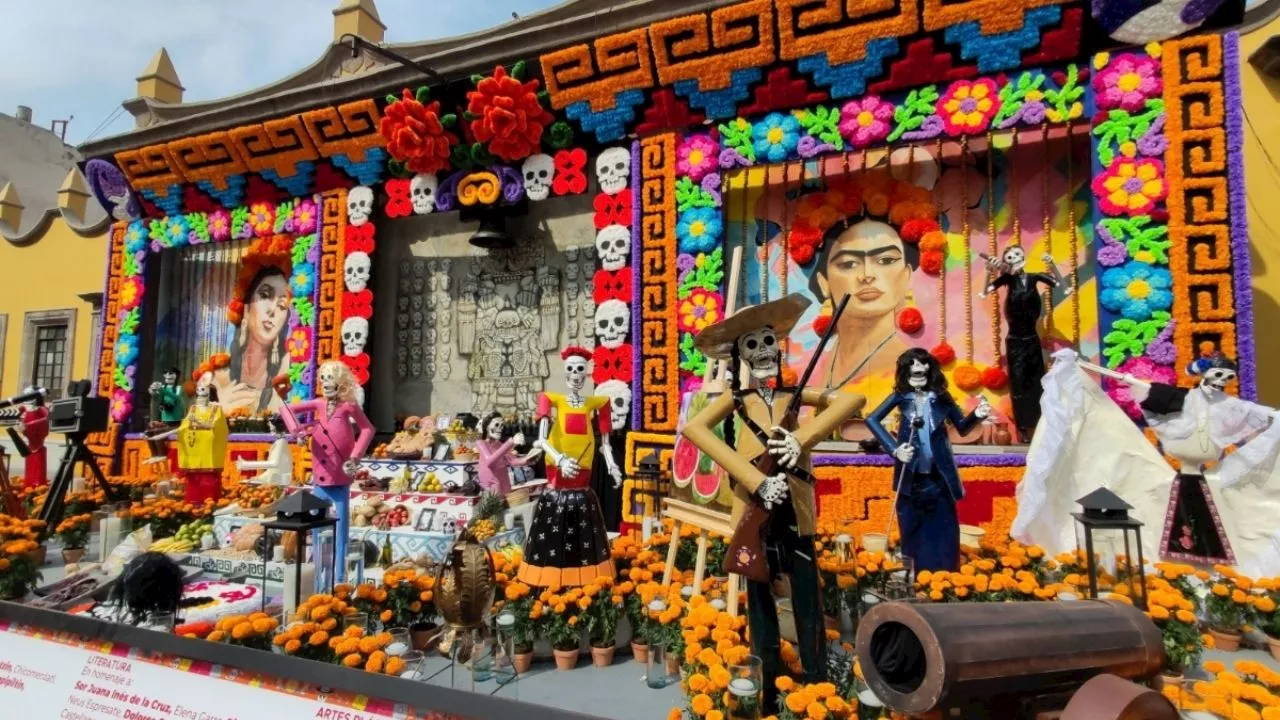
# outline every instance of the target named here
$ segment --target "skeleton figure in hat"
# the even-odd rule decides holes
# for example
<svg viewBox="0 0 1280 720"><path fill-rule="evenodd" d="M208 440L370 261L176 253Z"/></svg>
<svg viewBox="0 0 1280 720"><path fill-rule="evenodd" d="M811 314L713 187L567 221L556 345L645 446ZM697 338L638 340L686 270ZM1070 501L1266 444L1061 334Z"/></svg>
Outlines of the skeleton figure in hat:
<svg viewBox="0 0 1280 720"><path fill-rule="evenodd" d="M711 359L727 359L749 377L751 387L725 392L685 424L683 436L725 469L734 483L733 523L738 528L751 505L762 505L770 511L761 532L768 577L747 579L748 615L753 654L763 659L765 687L769 706L776 700L775 678L782 672L778 619L770 580L782 574L790 574L800 653L807 681L818 681L826 675L825 630L812 540L815 533L816 505L809 451L862 408L866 398L854 393L830 392L783 386L780 346L810 303L803 295L793 294L779 300L751 307L707 328L697 338L698 347ZM800 393L800 405L819 409L815 416L797 428L784 426L794 394ZM724 426L723 441L712 428Z"/></svg>
<svg viewBox="0 0 1280 720"><path fill-rule="evenodd" d="M561 352L568 394L542 393L538 401L539 438L534 447L545 453L549 489L540 495L535 508L518 577L520 581L535 587L574 587L586 585L603 576L614 577L615 571L609 548L604 518L597 497L590 487L591 469L597 454L597 436L601 456L616 487L621 485L622 477L608 441L612 426L610 397L599 395L583 396L591 353L583 347L572 346Z"/></svg>

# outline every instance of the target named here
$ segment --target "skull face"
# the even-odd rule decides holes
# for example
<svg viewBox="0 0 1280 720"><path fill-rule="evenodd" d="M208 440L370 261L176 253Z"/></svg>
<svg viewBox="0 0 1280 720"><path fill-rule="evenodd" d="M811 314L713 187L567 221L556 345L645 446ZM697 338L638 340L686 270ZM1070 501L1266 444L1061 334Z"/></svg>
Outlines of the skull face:
<svg viewBox="0 0 1280 720"><path fill-rule="evenodd" d="M170 370L166 370L163 374L163 384L166 386L174 386L177 384L178 374Z"/></svg>
<svg viewBox="0 0 1280 720"><path fill-rule="evenodd" d="M926 387L928 380L928 374L929 368L927 364L917 360L913 360L910 370L909 379L909 383L911 387L917 390L921 390Z"/></svg>
<svg viewBox="0 0 1280 720"><path fill-rule="evenodd" d="M212 385L208 382L203 381L196 384L195 395L196 404L201 407L206 407L209 403L211 394L210 389Z"/></svg>
<svg viewBox="0 0 1280 720"><path fill-rule="evenodd" d="M500 415L489 422L486 432L486 438L491 441L496 442L501 440L505 431L505 421Z"/></svg>
<svg viewBox="0 0 1280 720"><path fill-rule="evenodd" d="M630 310L625 302L615 299L610 299L600 304L596 310L595 317L596 333L604 347L611 349L616 349L622 345L625 340L630 325L631 315Z"/></svg>
<svg viewBox="0 0 1280 720"><path fill-rule="evenodd" d="M319 374L320 385L323 396L327 399L332 400L336 398L339 392L340 380L338 373L332 366L326 364L321 367Z"/></svg>
<svg viewBox="0 0 1280 720"><path fill-rule="evenodd" d="M1006 248L1002 255L1002 259L1011 272L1021 272L1025 266L1026 256L1024 250L1020 247L1014 247Z"/></svg>
<svg viewBox="0 0 1280 720"><path fill-rule="evenodd" d="M347 200L348 220L351 226L361 226L369 221L373 211L374 199L372 188L364 186L358 186L351 189L348 194Z"/></svg>
<svg viewBox="0 0 1280 720"><path fill-rule="evenodd" d="M630 152L624 148L611 148L601 153L596 162L596 169L597 179L602 191L611 195L619 193L627 187L630 176L630 167L631 159Z"/></svg>
<svg viewBox="0 0 1280 720"><path fill-rule="evenodd" d="M359 292L367 289L371 271L371 260L368 254L358 251L347 254L344 264L344 278L347 291Z"/></svg>
<svg viewBox="0 0 1280 720"><path fill-rule="evenodd" d="M625 429L630 412L632 400L632 390L628 385L618 380L609 380L597 385L596 390L599 394L608 397L610 401L610 406L612 426L615 431Z"/></svg>
<svg viewBox="0 0 1280 720"><path fill-rule="evenodd" d="M547 199L550 195L555 173L554 159L547 154L536 154L525 160L522 166L522 172L526 195L532 201L542 201Z"/></svg>
<svg viewBox="0 0 1280 720"><path fill-rule="evenodd" d="M744 334L738 338L737 343L740 358L748 367L752 377L762 381L776 376L778 372L780 351L776 336L772 328L764 328Z"/></svg>
<svg viewBox="0 0 1280 720"><path fill-rule="evenodd" d="M595 248L600 259L602 269L609 271L619 270L626 266L631 246L631 229L622 225L609 225L598 232L595 244Z"/></svg>
<svg viewBox="0 0 1280 720"><path fill-rule="evenodd" d="M435 197L438 186L438 180L434 175L426 174L418 174L413 177L410 184L411 192L411 200L414 213L418 215L431 214L435 209Z"/></svg>
<svg viewBox="0 0 1280 720"><path fill-rule="evenodd" d="M344 355L351 357L357 357L364 349L368 340L369 326L368 320L360 317L349 317L343 321L341 328L341 335Z"/></svg>
<svg viewBox="0 0 1280 720"><path fill-rule="evenodd" d="M1231 368L1223 367L1212 367L1205 371L1200 384L1200 388L1207 394L1212 395L1225 392L1228 386L1237 376L1237 372Z"/></svg>
<svg viewBox="0 0 1280 720"><path fill-rule="evenodd" d="M580 394L585 385L587 374L587 359L576 355L570 357L564 361L564 368L566 384L571 394L576 395Z"/></svg>

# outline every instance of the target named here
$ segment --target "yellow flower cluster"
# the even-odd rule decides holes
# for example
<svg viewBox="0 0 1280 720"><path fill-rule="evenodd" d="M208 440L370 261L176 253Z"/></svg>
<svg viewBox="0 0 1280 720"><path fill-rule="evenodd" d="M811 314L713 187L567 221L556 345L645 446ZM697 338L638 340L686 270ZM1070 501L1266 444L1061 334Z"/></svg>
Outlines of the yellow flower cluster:
<svg viewBox="0 0 1280 720"><path fill-rule="evenodd" d="M219 619L214 629L206 638L212 642L222 642L250 646L261 646L265 649L268 639L278 626L278 621L264 613L259 612L248 615L232 615Z"/></svg>
<svg viewBox="0 0 1280 720"><path fill-rule="evenodd" d="M347 602L333 595L323 594L317 594L310 597L297 608L293 616L294 621L318 623L319 629L328 632L332 632L337 629L343 616L356 612Z"/></svg>
<svg viewBox="0 0 1280 720"><path fill-rule="evenodd" d="M1203 667L1214 679L1179 685L1167 685L1162 691L1180 710L1208 712L1218 717L1236 720L1280 720L1280 679L1280 674L1255 661L1241 660L1234 664L1234 672L1228 671L1222 663L1208 660Z"/></svg>
<svg viewBox="0 0 1280 720"><path fill-rule="evenodd" d="M828 718L852 718L857 708L856 700L843 700L836 692L836 688L832 683L796 684L790 677L782 676L777 679L776 685L781 694L780 698L786 710L798 717L810 720L824 720Z"/></svg>
<svg viewBox="0 0 1280 720"><path fill-rule="evenodd" d="M335 662L351 669L362 668L367 672L399 676L405 668L405 664L399 657L387 655L385 650L392 640L390 633L367 634L363 628L353 626L345 629L341 635L331 638L328 643L334 654Z"/></svg>

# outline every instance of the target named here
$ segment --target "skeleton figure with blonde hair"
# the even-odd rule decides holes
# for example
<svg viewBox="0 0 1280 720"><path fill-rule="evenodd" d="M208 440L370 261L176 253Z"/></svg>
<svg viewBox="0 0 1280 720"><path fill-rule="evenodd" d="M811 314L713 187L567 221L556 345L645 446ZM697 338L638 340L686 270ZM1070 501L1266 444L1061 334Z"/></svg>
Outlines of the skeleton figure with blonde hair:
<svg viewBox="0 0 1280 720"><path fill-rule="evenodd" d="M367 451L374 435L374 428L358 403L358 384L348 366L343 362L330 360L321 365L318 374L321 397L284 406L280 414L289 432L301 440L311 439L313 477L312 484L315 494L332 502L337 515L337 554L340 560L335 570L338 580L344 580L346 549L349 526L349 491L358 467L358 461ZM278 381L276 386L278 394L287 395L287 384Z"/></svg>

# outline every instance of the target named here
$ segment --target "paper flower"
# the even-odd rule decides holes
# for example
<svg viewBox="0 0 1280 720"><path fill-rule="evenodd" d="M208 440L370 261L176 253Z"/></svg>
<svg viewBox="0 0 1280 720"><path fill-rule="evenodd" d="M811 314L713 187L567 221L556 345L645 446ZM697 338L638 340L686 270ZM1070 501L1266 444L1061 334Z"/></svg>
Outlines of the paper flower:
<svg viewBox="0 0 1280 720"><path fill-rule="evenodd" d="M1170 385L1176 385L1177 379L1176 374L1172 367L1163 366L1146 357L1136 357L1126 361L1117 368L1118 372L1132 375L1137 379ZM1108 395L1134 420L1143 418L1142 409L1133 398L1128 384L1104 377L1103 386Z"/></svg>
<svg viewBox="0 0 1280 720"><path fill-rule="evenodd" d="M720 293L699 288L694 288L686 298L680 302L678 314L678 325L680 330L696 334L700 332L708 326L720 321L723 317L723 299Z"/></svg>
<svg viewBox="0 0 1280 720"><path fill-rule="evenodd" d="M680 146L677 151L677 169L679 173L688 177L696 182L701 180L704 176L718 167L718 159L719 151L715 142L707 135L698 134L688 137Z"/></svg>
<svg viewBox="0 0 1280 720"><path fill-rule="evenodd" d="M949 135L977 134L985 131L999 110L998 90L994 81L988 77L972 81L960 80L952 84L938 102L937 113L941 118L945 129Z"/></svg>
<svg viewBox="0 0 1280 720"><path fill-rule="evenodd" d="M593 200L594 215L593 222L597 231L612 225L630 226L632 219L632 190L628 188L614 195L599 193Z"/></svg>
<svg viewBox="0 0 1280 720"><path fill-rule="evenodd" d="M559 196L584 193L587 187L587 181L585 173L587 158L585 150L581 148L558 150L553 159L555 170L555 176L552 182L553 192Z"/></svg>
<svg viewBox="0 0 1280 720"><path fill-rule="evenodd" d="M147 248L148 234L148 230L143 221L134 221L129 226L126 232L125 239L125 249L127 254L134 254Z"/></svg>
<svg viewBox="0 0 1280 720"><path fill-rule="evenodd" d="M165 246L171 248L179 248L188 245L190 230L190 224L184 215L173 215L169 220L166 231L166 238L162 241Z"/></svg>
<svg viewBox="0 0 1280 720"><path fill-rule="evenodd" d="M868 146L884 139L892 129L891 123L894 112L894 105L874 95L868 95L860 100L855 100L845 104L841 110L840 134L852 145L859 148Z"/></svg>
<svg viewBox="0 0 1280 720"><path fill-rule="evenodd" d="M800 123L793 115L774 112L767 116L752 127L753 147L758 161L774 163L784 161L795 151L799 141L800 131Z"/></svg>
<svg viewBox="0 0 1280 720"><path fill-rule="evenodd" d="M1132 216L1147 214L1154 210L1157 203L1165 199L1168 189L1164 174L1164 165L1158 160L1148 158L1138 159L1122 157L1092 180L1092 189L1104 214L1115 216L1125 215Z"/></svg>
<svg viewBox="0 0 1280 720"><path fill-rule="evenodd" d="M309 199L304 199L299 201L293 209L292 219L294 232L299 235L304 235L315 231L318 223L318 209L315 203Z"/></svg>
<svg viewBox="0 0 1280 720"><path fill-rule="evenodd" d="M524 83L508 75L504 67L498 66L492 76L479 81L474 89L467 94L468 112L471 117L470 129L476 140L486 144L491 154L507 162L516 162L539 152L543 131L555 118L541 106L538 96L539 81L533 80Z"/></svg>
<svg viewBox="0 0 1280 720"><path fill-rule="evenodd" d="M694 254L699 252L708 253L713 252L719 242L722 225L720 214L715 208L692 208L679 215L676 229L680 252Z"/></svg>
<svg viewBox="0 0 1280 720"><path fill-rule="evenodd" d="M113 392L111 400L111 413L112 419L118 423L122 423L128 420L132 413L132 399L130 393L120 389L118 389Z"/></svg>
<svg viewBox="0 0 1280 720"><path fill-rule="evenodd" d="M982 373L978 368L971 364L964 364L957 367L954 372L953 376L956 386L962 390L968 392L976 390L982 386Z"/></svg>
<svg viewBox="0 0 1280 720"><path fill-rule="evenodd" d="M1128 111L1138 111L1144 108L1148 99L1158 97L1162 94L1161 63L1154 58L1128 54L1123 54L1114 58L1106 68L1094 74L1093 82L1098 110L1122 109Z"/></svg>
<svg viewBox="0 0 1280 720"><path fill-rule="evenodd" d="M252 228L254 234L258 237L265 237L271 235L274 229L274 207L268 203L255 203L249 207L249 215L248 222Z"/></svg>
<svg viewBox="0 0 1280 720"><path fill-rule="evenodd" d="M121 284L119 295L120 308L123 310L129 310L135 308L140 304L144 292L144 288L141 277L134 277L126 280Z"/></svg>
<svg viewBox="0 0 1280 720"><path fill-rule="evenodd" d="M988 390L997 391L1003 389L1007 384L1009 380L1008 374L999 366L988 366L982 370L982 383Z"/></svg>
<svg viewBox="0 0 1280 720"><path fill-rule="evenodd" d="M1102 290L1099 301L1109 311L1121 314L1125 318L1140 322L1149 319L1155 310L1169 310L1172 304L1172 277L1169 270L1135 261L1130 261L1121 266L1107 269L1102 274Z"/></svg>
<svg viewBox="0 0 1280 720"><path fill-rule="evenodd" d="M1116 242L1106 243L1101 249L1099 249L1097 257L1098 263L1104 267L1115 267L1123 264L1129 259L1127 250L1124 244Z"/></svg>
<svg viewBox="0 0 1280 720"><path fill-rule="evenodd" d="M314 267L309 263L304 262L294 266L290 283L294 296L309 296L315 287L316 272Z"/></svg>
<svg viewBox="0 0 1280 720"><path fill-rule="evenodd" d="M436 173L450 168L450 156L453 146L458 143L458 137L446 129L446 118L441 117L439 102L421 103L410 89L404 88L401 99L387 105L379 125L379 132L387 142L387 150L392 159L402 162L409 171L415 173Z"/></svg>
<svg viewBox="0 0 1280 720"><path fill-rule="evenodd" d="M130 335L121 335L117 340L114 349L117 367L123 367L132 364L138 355L138 348L137 337Z"/></svg>
<svg viewBox="0 0 1280 720"><path fill-rule="evenodd" d="M908 334L914 334L919 332L924 326L924 319L920 310L914 307L907 307L899 311L897 317L897 325L900 330Z"/></svg>
<svg viewBox="0 0 1280 720"><path fill-rule="evenodd" d="M628 266L615 271L598 270L592 278L593 299L596 304L600 304L608 300L615 299L630 303L633 290L632 269Z"/></svg>
<svg viewBox="0 0 1280 720"><path fill-rule="evenodd" d="M289 356L292 361L299 362L304 361L310 358L312 339L312 331L310 327L297 327L292 330L286 342L286 346Z"/></svg>

